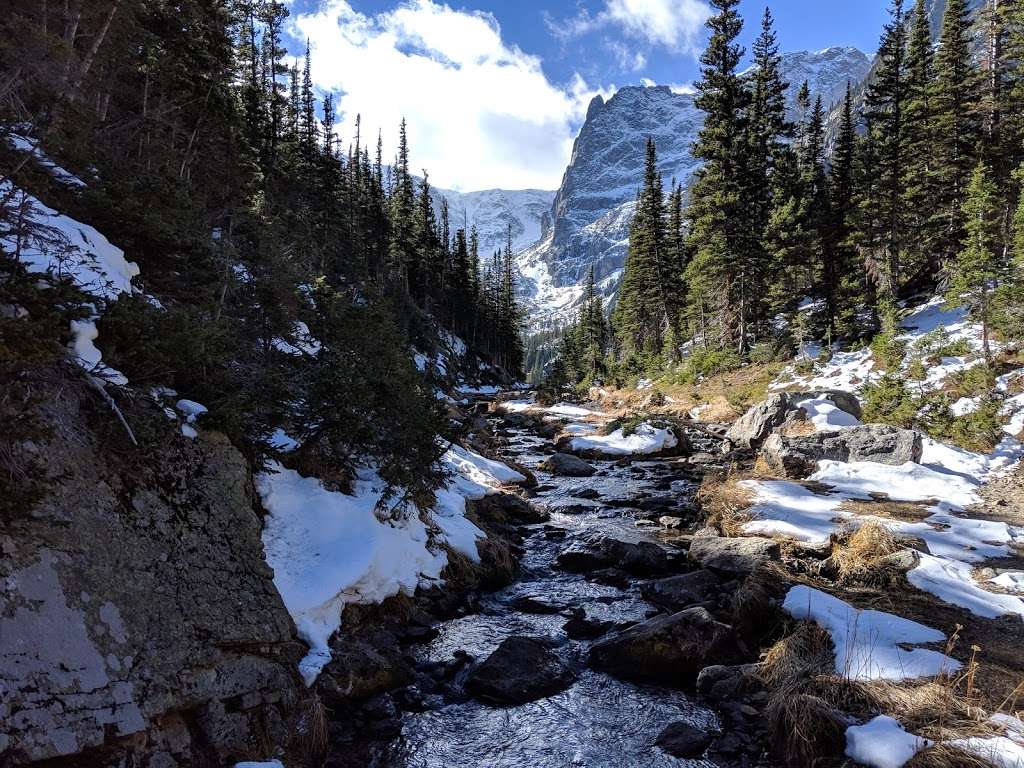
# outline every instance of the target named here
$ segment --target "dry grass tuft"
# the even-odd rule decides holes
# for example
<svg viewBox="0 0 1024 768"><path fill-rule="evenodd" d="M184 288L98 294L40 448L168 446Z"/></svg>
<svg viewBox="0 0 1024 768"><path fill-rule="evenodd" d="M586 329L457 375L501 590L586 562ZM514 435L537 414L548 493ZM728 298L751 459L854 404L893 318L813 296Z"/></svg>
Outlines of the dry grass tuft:
<svg viewBox="0 0 1024 768"><path fill-rule="evenodd" d="M827 701L817 696L802 691L799 686L784 686L777 689L765 711L774 750L786 766L793 768L811 768L822 764L824 760L842 755L845 749L845 732L847 725L843 716Z"/></svg>
<svg viewBox="0 0 1024 768"><path fill-rule="evenodd" d="M991 768L991 763L947 744L938 744L916 754L911 760L904 764L904 768Z"/></svg>
<svg viewBox="0 0 1024 768"><path fill-rule="evenodd" d="M863 524L834 545L831 558L837 569L840 581L867 584L887 584L900 575L893 567L886 564L884 559L906 548L899 537L881 523L870 521Z"/></svg>
<svg viewBox="0 0 1024 768"><path fill-rule="evenodd" d="M747 510L755 503L753 493L748 489L741 486L740 482L746 478L740 475L733 475L723 479L715 478L709 475L705 477L697 496L697 502L705 513L707 525L717 527L723 535L733 537L742 535L742 526L754 518Z"/></svg>
<svg viewBox="0 0 1024 768"><path fill-rule="evenodd" d="M291 757L295 758L307 765L319 765L327 755L329 736L327 710L317 693L312 693L300 703L297 727L295 728L290 747ZM272 749L264 749L255 760L264 759L273 753Z"/></svg>
<svg viewBox="0 0 1024 768"><path fill-rule="evenodd" d="M834 669L834 657L832 641L828 633L813 623L800 622L793 632L775 643L763 654L759 667L759 675L763 682L771 688L784 688L810 677L827 674Z"/></svg>

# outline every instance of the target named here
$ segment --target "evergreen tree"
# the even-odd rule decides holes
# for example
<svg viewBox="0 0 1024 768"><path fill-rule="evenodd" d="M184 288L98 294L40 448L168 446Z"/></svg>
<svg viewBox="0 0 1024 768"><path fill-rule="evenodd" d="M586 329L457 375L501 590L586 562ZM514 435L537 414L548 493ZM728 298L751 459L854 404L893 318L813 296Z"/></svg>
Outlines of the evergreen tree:
<svg viewBox="0 0 1024 768"><path fill-rule="evenodd" d="M941 265L955 256L964 237L964 202L968 186L977 163L980 128L978 121L979 77L971 62L971 45L972 39L970 10L966 0L947 0L935 66L932 131L935 144L935 183L936 255Z"/></svg>
<svg viewBox="0 0 1024 768"><path fill-rule="evenodd" d="M616 311L616 331L627 356L643 356L649 361L661 353L666 333L675 326L678 316L678 263L670 253L666 229L667 224L662 180L657 168L657 156L654 141L648 138L647 144L643 187L638 195L636 211L630 228L630 241L623 280Z"/></svg>
<svg viewBox="0 0 1024 768"><path fill-rule="evenodd" d="M908 163L905 184L905 197L907 213L907 226L917 250L927 259L937 246L933 225L933 219L937 204L936 191L933 99L934 64L930 23L924 0L916 0L911 22L911 29L907 59L907 95L906 114Z"/></svg>
<svg viewBox="0 0 1024 768"><path fill-rule="evenodd" d="M742 234L743 210L742 181L745 164L743 160L744 116L749 96L737 71L744 51L737 41L743 27L737 11L739 0L711 0L716 13L707 22L712 35L701 59L702 68L695 103L704 112L705 121L693 149L693 156L703 164L694 175L687 218L690 222L690 249L693 255L687 270L689 316L702 342L734 346L743 353L748 349L750 338L749 320L751 299L748 263L737 263L735 255L743 252Z"/></svg>
<svg viewBox="0 0 1024 768"><path fill-rule="evenodd" d="M972 315L982 326L983 350L986 358L991 358L989 335L995 309L994 298L998 287L1005 278L1005 271L1000 252L1000 206L997 189L989 169L979 162L970 179L962 212L967 235L961 250L948 266L950 280L946 295L947 304L957 306L966 303Z"/></svg>
<svg viewBox="0 0 1024 768"><path fill-rule="evenodd" d="M836 335L859 335L862 330L858 323L858 311L867 307L870 303L863 266L857 262L855 251L850 242L855 194L854 186L856 131L853 113L852 89L848 81L829 175L829 187L831 195L831 218L825 244L825 258L833 261L831 268L838 277L838 286L832 323Z"/></svg>
<svg viewBox="0 0 1024 768"><path fill-rule="evenodd" d="M884 29L878 53L874 80L869 84L865 98L866 141L860 156L863 165L861 177L864 183L858 185L856 243L884 295L893 296L902 284L905 253L912 246L905 203L906 179L910 163L906 111L908 97L906 48L907 36L902 0L893 0L890 10L890 19Z"/></svg>

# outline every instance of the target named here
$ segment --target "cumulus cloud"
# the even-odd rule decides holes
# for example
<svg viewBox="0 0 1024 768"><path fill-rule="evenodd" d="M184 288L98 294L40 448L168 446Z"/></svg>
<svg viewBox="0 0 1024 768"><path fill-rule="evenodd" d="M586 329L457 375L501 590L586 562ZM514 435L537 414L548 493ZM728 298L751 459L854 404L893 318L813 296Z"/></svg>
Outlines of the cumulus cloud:
<svg viewBox="0 0 1024 768"><path fill-rule="evenodd" d="M339 128L345 145L354 137L356 113L362 113L364 138L374 144L378 127L383 130L386 162L393 156L398 126L403 117L407 120L413 170L428 169L435 185L466 190L488 188L557 188L569 157L576 131L594 92L579 75L565 85L552 84L544 74L540 59L504 42L497 20L488 13L458 10L431 0L414 0L387 12L371 16L357 12L346 0L326 0L317 10L295 17L292 33L310 41L315 85L322 91L335 93L341 111Z"/></svg>
<svg viewBox="0 0 1024 768"><path fill-rule="evenodd" d="M578 37L608 26L616 26L635 40L664 47L677 52L695 54L699 49L700 36L705 23L712 14L711 10L704 0L605 0L605 7L595 15L582 8L574 18L557 21L546 17L548 29L557 37L564 40Z"/></svg>

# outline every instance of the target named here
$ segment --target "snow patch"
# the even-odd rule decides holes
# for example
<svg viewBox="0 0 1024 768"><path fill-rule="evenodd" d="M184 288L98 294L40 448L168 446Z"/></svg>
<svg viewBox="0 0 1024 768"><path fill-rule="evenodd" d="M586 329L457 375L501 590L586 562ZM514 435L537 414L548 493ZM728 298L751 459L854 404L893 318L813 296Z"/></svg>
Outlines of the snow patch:
<svg viewBox="0 0 1024 768"><path fill-rule="evenodd" d="M860 610L837 598L804 585L797 585L789 591L783 605L784 610L798 620L812 621L829 633L835 647L835 670L849 680L901 680L931 677L958 670L961 666L959 662L937 651L909 646L944 642L946 637L942 632L895 615L873 610Z"/></svg>
<svg viewBox="0 0 1024 768"><path fill-rule="evenodd" d="M891 717L880 715L863 725L849 727L846 731L846 755L858 763L871 768L901 768L919 751L932 745L931 741L906 732L898 722Z"/></svg>
<svg viewBox="0 0 1024 768"><path fill-rule="evenodd" d="M571 440L571 449L575 451L596 451L605 455L620 456L655 454L674 447L679 444L677 438L670 429L656 427L645 422L636 427L632 434L626 435L624 429L619 429L607 435L577 436Z"/></svg>

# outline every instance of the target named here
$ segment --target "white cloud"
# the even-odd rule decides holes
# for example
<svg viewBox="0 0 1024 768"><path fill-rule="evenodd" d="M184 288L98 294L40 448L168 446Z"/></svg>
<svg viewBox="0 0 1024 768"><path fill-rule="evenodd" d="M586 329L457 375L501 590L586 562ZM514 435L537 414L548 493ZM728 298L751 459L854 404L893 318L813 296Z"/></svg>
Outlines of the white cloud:
<svg viewBox="0 0 1024 768"><path fill-rule="evenodd" d="M652 45L662 46L676 52L696 54L699 49L700 37L706 21L713 13L704 0L605 0L605 8L593 16L584 8L573 18L556 22L548 16L545 20L550 32L560 39L571 39L611 25L617 26L634 39Z"/></svg>
<svg viewBox="0 0 1024 768"><path fill-rule="evenodd" d="M378 126L383 130L386 162L393 157L398 125L402 118L407 119L412 169L418 173L426 167L435 185L460 189L502 188L557 188L571 152L572 142L593 92L578 74L567 86L552 85L543 73L540 60L503 41L498 23L489 13L456 10L432 0L415 0L376 16L361 15L345 0L326 0L317 11L296 17L293 34L310 40L314 78L317 88L338 94L343 146L353 139L356 113L362 113L365 140L375 144Z"/></svg>

